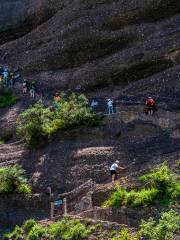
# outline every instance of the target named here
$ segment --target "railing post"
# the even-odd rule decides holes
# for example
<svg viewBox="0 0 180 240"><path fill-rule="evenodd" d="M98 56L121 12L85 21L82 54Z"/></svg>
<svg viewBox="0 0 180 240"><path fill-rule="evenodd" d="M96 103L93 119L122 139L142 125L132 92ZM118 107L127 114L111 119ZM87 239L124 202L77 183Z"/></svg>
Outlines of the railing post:
<svg viewBox="0 0 180 240"><path fill-rule="evenodd" d="M54 202L51 202L50 216L51 220L53 220L54 216Z"/></svg>
<svg viewBox="0 0 180 240"><path fill-rule="evenodd" d="M64 217L68 216L67 215L67 199L65 198L63 199L64 205Z"/></svg>

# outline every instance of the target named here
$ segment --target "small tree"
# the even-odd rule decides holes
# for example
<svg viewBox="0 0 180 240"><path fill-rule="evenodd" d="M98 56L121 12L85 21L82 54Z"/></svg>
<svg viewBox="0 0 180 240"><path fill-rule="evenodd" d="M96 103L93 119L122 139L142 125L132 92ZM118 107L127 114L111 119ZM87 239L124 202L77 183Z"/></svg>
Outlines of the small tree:
<svg viewBox="0 0 180 240"><path fill-rule="evenodd" d="M27 142L28 143L33 145L41 142L43 138L43 137L47 136L47 129L52 120L54 116L54 114L50 109L45 107L42 103L43 102L38 102L32 107L26 110L22 113L20 115L18 119L18 123L17 132L20 135L24 137Z"/></svg>

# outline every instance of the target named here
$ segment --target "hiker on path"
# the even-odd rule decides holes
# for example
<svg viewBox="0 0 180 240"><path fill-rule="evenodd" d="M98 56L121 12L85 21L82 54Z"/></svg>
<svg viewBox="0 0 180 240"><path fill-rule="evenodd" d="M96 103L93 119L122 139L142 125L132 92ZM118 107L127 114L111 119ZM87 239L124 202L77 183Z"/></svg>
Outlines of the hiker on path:
<svg viewBox="0 0 180 240"><path fill-rule="evenodd" d="M95 112L97 112L98 105L98 101L97 101L93 99L90 106L91 106L91 109Z"/></svg>
<svg viewBox="0 0 180 240"><path fill-rule="evenodd" d="M53 105L55 109L55 110L59 110L60 109L60 105L61 97L59 93L57 91L56 93L53 100Z"/></svg>
<svg viewBox="0 0 180 240"><path fill-rule="evenodd" d="M12 73L10 75L10 87L12 87L13 88L15 84L16 80L15 75L16 74Z"/></svg>
<svg viewBox="0 0 180 240"><path fill-rule="evenodd" d="M28 89L28 82L25 78L23 81L23 94L26 94Z"/></svg>
<svg viewBox="0 0 180 240"><path fill-rule="evenodd" d="M30 97L34 98L35 97L36 87L36 82L34 81L32 81L30 87Z"/></svg>
<svg viewBox="0 0 180 240"><path fill-rule="evenodd" d="M147 114L151 116L153 115L153 114L156 110L156 104L155 100L151 97L147 97L149 98L146 100L146 106Z"/></svg>
<svg viewBox="0 0 180 240"><path fill-rule="evenodd" d="M3 80L6 87L10 86L9 85L9 73L8 69L5 69L3 72Z"/></svg>
<svg viewBox="0 0 180 240"><path fill-rule="evenodd" d="M119 161L118 160L116 161L111 165L110 170L112 182L113 187L116 179L117 179L117 175L119 171L126 169L124 168L119 166Z"/></svg>
<svg viewBox="0 0 180 240"><path fill-rule="evenodd" d="M114 114L113 101L112 99L108 99L107 101L107 105L108 115Z"/></svg>

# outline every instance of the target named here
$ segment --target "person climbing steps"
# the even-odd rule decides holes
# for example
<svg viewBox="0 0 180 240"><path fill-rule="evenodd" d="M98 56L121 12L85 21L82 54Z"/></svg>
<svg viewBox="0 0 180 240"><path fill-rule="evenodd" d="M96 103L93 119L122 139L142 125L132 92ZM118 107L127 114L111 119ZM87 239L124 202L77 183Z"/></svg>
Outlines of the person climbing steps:
<svg viewBox="0 0 180 240"><path fill-rule="evenodd" d="M113 187L115 183L115 180L117 180L117 176L118 172L125 169L125 168L119 166L119 161L118 160L116 161L111 165L110 170L110 171L112 182Z"/></svg>

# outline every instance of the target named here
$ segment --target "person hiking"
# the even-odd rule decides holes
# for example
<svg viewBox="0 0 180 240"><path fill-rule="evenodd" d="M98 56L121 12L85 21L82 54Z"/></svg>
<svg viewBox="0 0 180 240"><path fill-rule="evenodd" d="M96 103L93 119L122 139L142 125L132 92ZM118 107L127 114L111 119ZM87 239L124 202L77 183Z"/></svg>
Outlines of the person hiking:
<svg viewBox="0 0 180 240"><path fill-rule="evenodd" d="M91 106L91 109L95 112L97 112L98 105L98 101L97 101L93 99L90 106Z"/></svg>
<svg viewBox="0 0 180 240"><path fill-rule="evenodd" d="M108 115L114 114L113 104L113 100L112 99L108 99L107 101L107 105Z"/></svg>
<svg viewBox="0 0 180 240"><path fill-rule="evenodd" d="M118 171L126 169L124 168L119 166L119 161L118 160L116 161L111 165L110 170L112 182L113 187L115 182L115 181L117 178Z"/></svg>
<svg viewBox="0 0 180 240"><path fill-rule="evenodd" d="M23 85L22 83L23 87L23 94L26 94L28 89L28 82L25 78L23 81Z"/></svg>
<svg viewBox="0 0 180 240"><path fill-rule="evenodd" d="M57 91L56 93L53 100L53 105L55 109L55 110L59 110L60 109L60 105L61 97L59 93Z"/></svg>
<svg viewBox="0 0 180 240"><path fill-rule="evenodd" d="M8 69L5 69L3 72L3 80L6 87L10 86L9 85L9 73Z"/></svg>
<svg viewBox="0 0 180 240"><path fill-rule="evenodd" d="M35 96L36 86L36 82L34 81L32 81L30 87L30 97L34 98Z"/></svg>
<svg viewBox="0 0 180 240"><path fill-rule="evenodd" d="M153 115L153 114L156 110L156 104L155 100L151 97L148 97L146 101L146 106L147 114L151 116Z"/></svg>
<svg viewBox="0 0 180 240"><path fill-rule="evenodd" d="M12 87L13 88L15 84L16 80L15 75L16 74L12 73L10 75L10 87Z"/></svg>

